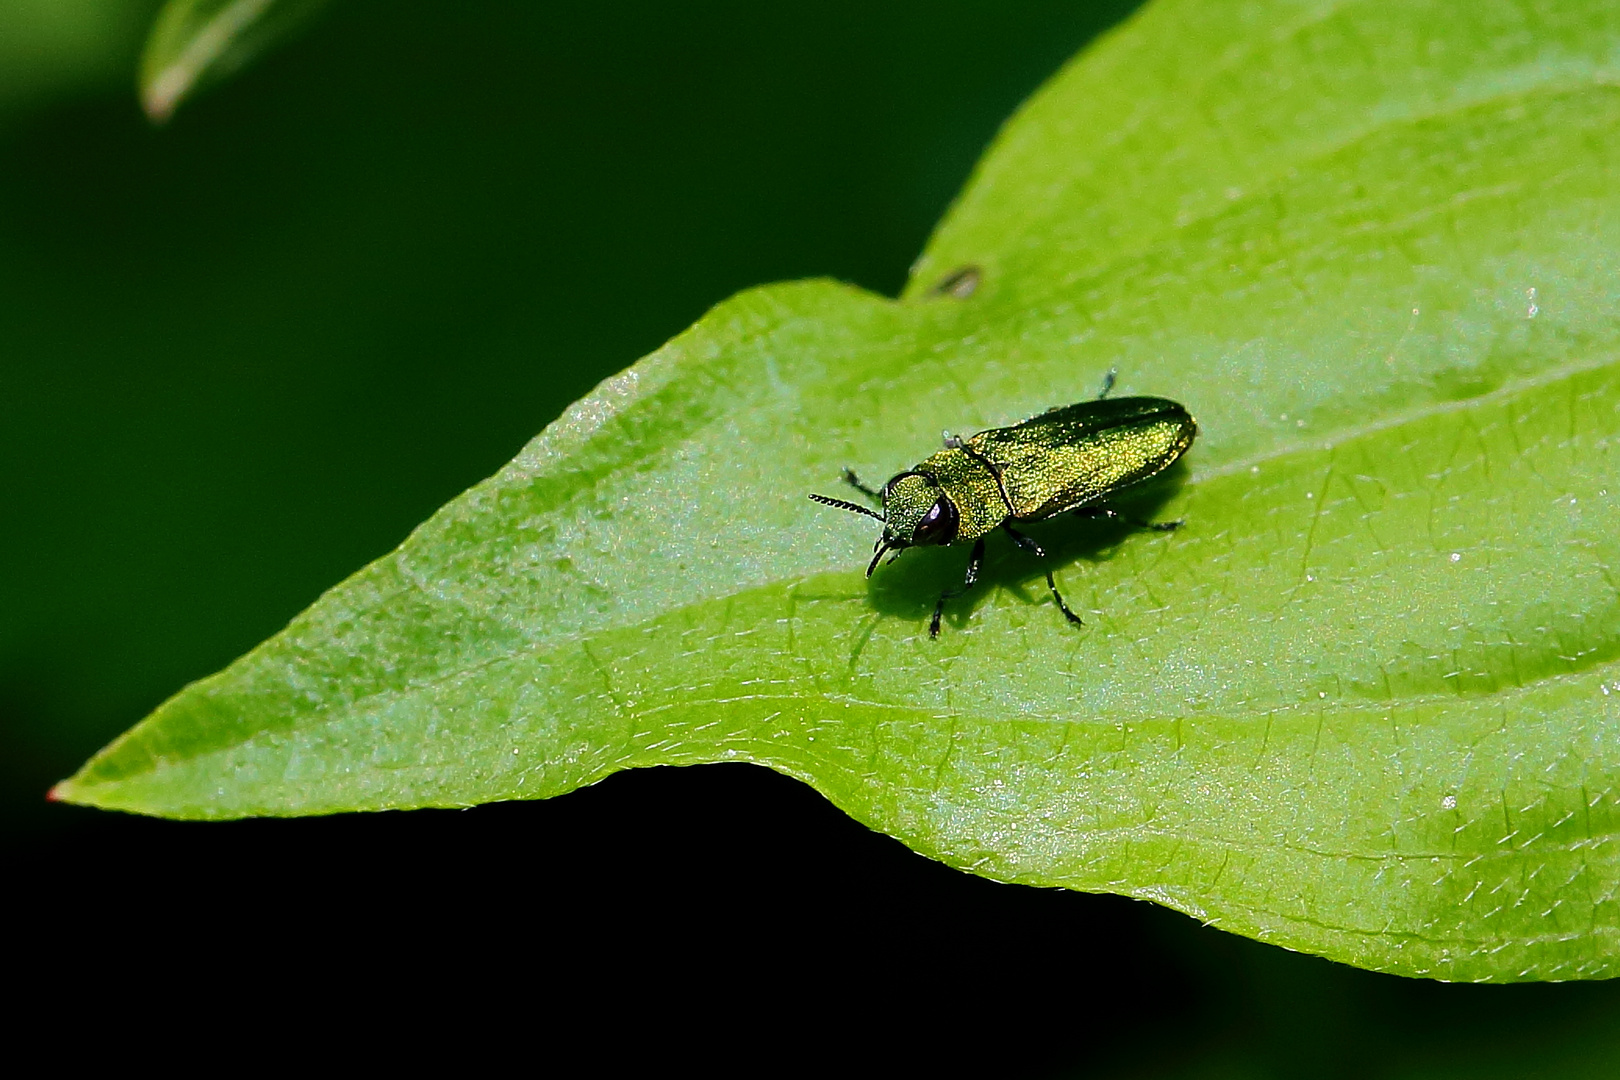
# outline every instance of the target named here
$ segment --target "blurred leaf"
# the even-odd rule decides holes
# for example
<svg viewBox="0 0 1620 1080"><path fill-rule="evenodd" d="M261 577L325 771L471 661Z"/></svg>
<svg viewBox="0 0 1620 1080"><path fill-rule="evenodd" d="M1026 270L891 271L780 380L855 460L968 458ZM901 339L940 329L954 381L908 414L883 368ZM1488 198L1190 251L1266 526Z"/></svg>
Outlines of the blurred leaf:
<svg viewBox="0 0 1620 1080"><path fill-rule="evenodd" d="M157 5L151 0L9 0L0 6L0 121L23 108L40 105L59 95L126 81L144 29Z"/></svg>
<svg viewBox="0 0 1620 1080"><path fill-rule="evenodd" d="M325 0L168 0L152 27L141 61L140 89L143 108L154 122L168 120L179 103L201 86L232 73L269 46L279 41L322 6Z"/></svg>
<svg viewBox="0 0 1620 1080"><path fill-rule="evenodd" d="M822 281L745 292L573 407L496 476L477 486L228 670L187 688L58 788L61 799L189 819L448 805L559 794L629 767L744 759L803 778L860 820L944 862L994 878L1151 898L1236 932L1368 967L1454 979L1551 979L1613 976L1620 933L1620 620L1612 442L1620 438L1620 12L1598 2L1377 5L1279 0L1236 6L1165 0L1070 65L1008 125L896 302ZM1121 389L1182 399L1202 420L1189 470L1138 508L1189 522L1175 535L1126 535L1065 521L1038 530L1086 627L1068 627L1044 596L1039 563L994 544L983 586L928 640L932 599L961 575L962 551L911 552L868 584L861 575L873 523L808 503L846 465L877 478L929 454L941 428L971 431L1084 397L1117 365ZM980 267L978 288L965 298L930 286L963 265Z"/></svg>

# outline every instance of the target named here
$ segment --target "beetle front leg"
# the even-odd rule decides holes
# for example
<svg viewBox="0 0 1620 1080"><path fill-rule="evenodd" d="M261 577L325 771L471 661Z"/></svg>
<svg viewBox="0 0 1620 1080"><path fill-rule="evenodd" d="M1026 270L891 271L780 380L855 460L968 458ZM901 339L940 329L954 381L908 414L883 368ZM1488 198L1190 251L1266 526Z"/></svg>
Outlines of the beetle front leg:
<svg viewBox="0 0 1620 1080"><path fill-rule="evenodd" d="M1099 506L1081 507L1074 511L1075 516L1096 519L1118 521L1139 529L1168 532L1179 528L1185 521L1180 519L1168 522L1148 522L1125 516L1107 507Z"/></svg>
<svg viewBox="0 0 1620 1080"><path fill-rule="evenodd" d="M842 471L842 479L847 483L869 497L881 503L882 499L881 493L864 484L851 469L846 467Z"/></svg>
<svg viewBox="0 0 1620 1080"><path fill-rule="evenodd" d="M941 592L931 619L929 633L931 639L938 638L944 607L947 600L956 598L966 593L976 584L982 565L985 547L983 537L975 541L970 554L963 583L958 589Z"/></svg>

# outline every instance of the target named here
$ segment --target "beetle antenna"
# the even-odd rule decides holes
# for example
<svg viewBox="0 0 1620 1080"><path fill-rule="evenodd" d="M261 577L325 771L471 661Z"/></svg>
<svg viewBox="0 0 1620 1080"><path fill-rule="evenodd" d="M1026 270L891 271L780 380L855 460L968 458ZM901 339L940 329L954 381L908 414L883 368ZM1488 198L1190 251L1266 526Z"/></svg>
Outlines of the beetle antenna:
<svg viewBox="0 0 1620 1080"><path fill-rule="evenodd" d="M871 517L881 522L886 520L882 515L866 507L846 501L817 494L811 494L807 496L812 500L822 504Z"/></svg>

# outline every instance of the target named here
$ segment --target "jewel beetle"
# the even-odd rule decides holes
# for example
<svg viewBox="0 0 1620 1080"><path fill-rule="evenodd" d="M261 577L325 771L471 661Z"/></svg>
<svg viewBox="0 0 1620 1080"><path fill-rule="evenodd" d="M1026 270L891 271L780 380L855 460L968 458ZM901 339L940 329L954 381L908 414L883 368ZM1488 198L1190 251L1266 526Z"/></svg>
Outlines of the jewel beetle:
<svg viewBox="0 0 1620 1080"><path fill-rule="evenodd" d="M941 592L930 623L930 637L937 637L946 602L967 593L978 580L987 536L999 527L1018 545L1042 558L1046 554L1035 541L1016 530L1012 524L1039 521L1065 513L1124 521L1137 527L1169 531L1182 522L1149 523L1134 521L1103 505L1105 500L1164 471L1188 450L1197 433L1196 421L1182 404L1158 397L1107 398L1115 377L1111 371L1098 399L1053 409L1013 425L961 438L945 433L943 450L890 479L879 492L862 483L850 469L844 469L843 480L882 504L882 513L859 504L818 494L808 496L819 503L875 518L884 524L866 572L869 578L885 553L913 547L973 543L962 586ZM1049 569L1045 580L1060 611L1075 626L1082 622L1061 597Z"/></svg>

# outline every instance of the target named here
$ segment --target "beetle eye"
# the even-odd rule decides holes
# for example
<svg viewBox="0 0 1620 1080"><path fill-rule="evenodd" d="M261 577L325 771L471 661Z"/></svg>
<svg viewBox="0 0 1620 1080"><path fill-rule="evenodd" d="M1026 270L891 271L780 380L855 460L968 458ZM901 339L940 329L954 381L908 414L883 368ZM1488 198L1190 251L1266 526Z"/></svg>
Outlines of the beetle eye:
<svg viewBox="0 0 1620 1080"><path fill-rule="evenodd" d="M933 505L914 531L912 541L913 545L948 545L954 541L958 532L959 516L954 504L947 498L941 497Z"/></svg>

